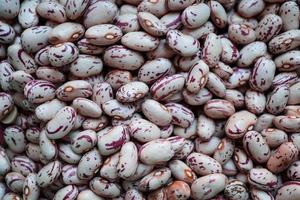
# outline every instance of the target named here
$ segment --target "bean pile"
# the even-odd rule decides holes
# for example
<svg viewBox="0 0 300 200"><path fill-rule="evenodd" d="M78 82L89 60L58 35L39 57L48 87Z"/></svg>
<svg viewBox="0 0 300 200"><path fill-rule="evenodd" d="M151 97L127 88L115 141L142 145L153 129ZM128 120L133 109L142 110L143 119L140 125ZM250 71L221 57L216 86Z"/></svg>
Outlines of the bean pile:
<svg viewBox="0 0 300 200"><path fill-rule="evenodd" d="M299 27L300 11L300 1L270 0L88 0L0 0L0 132L3 140L0 150L0 200L105 200L189 200L300 200L300 31Z"/></svg>

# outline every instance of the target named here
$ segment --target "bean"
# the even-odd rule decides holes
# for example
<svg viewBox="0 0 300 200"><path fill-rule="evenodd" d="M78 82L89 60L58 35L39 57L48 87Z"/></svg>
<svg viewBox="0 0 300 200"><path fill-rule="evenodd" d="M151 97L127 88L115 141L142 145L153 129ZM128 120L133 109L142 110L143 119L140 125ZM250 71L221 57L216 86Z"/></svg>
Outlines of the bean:
<svg viewBox="0 0 300 200"><path fill-rule="evenodd" d="M224 189L227 182L227 178L226 176L222 174L217 173L215 174L207 175L197 179L194 181L191 187L191 193L192 197L198 200L203 199L210 199L215 196Z"/></svg>
<svg viewBox="0 0 300 200"><path fill-rule="evenodd" d="M108 66L113 67L120 69L127 70L135 70L141 67L144 62L144 58L143 57L139 52L131 50L121 45L113 45L115 46L111 46L105 50L103 57L104 61Z"/></svg>
<svg viewBox="0 0 300 200"><path fill-rule="evenodd" d="M267 169L274 173L278 173L286 169L293 161L298 155L298 149L290 142L287 142L283 143L278 147L274 153L269 159L267 163ZM284 165L282 164L285 163Z"/></svg>
<svg viewBox="0 0 300 200"><path fill-rule="evenodd" d="M144 191L152 191L166 184L168 180L171 176L171 172L170 169L166 168L159 168L161 169L154 170L154 171L143 178L140 181L138 186L139 190Z"/></svg>
<svg viewBox="0 0 300 200"><path fill-rule="evenodd" d="M36 10L39 15L40 16L46 19L51 20L55 22L61 23L66 21L67 19L64 6L56 2L48 1L47 1L40 3L36 8Z"/></svg>
<svg viewBox="0 0 300 200"><path fill-rule="evenodd" d="M249 196L246 185L244 183L237 180L230 180L226 186L224 190L224 196L231 199L235 200L242 199L240 200L245 200L249 198Z"/></svg>
<svg viewBox="0 0 300 200"><path fill-rule="evenodd" d="M203 3L198 4L192 5L191 5L184 9L183 13L182 11L181 19L184 26L188 28L197 28L204 24L208 19L210 15L210 11L211 13L209 6Z"/></svg>
<svg viewBox="0 0 300 200"><path fill-rule="evenodd" d="M166 39L166 40L171 49L177 53L183 56L191 56L197 52L200 48L200 43L195 39L192 36L184 34L182 32L175 30L170 30L167 32Z"/></svg>
<svg viewBox="0 0 300 200"><path fill-rule="evenodd" d="M150 164L150 165L163 163L168 161L173 157L175 152L174 151L172 147L172 143L167 140L163 139L155 139L157 140L153 140L143 145L139 150L139 158L142 162L146 164Z"/></svg>
<svg viewBox="0 0 300 200"><path fill-rule="evenodd" d="M110 1L106 1L100 2L102 1L96 1L88 6L84 13L83 18L83 22L84 26L88 28L95 25L100 24L105 24L111 22L115 17L118 11L118 9L116 4Z"/></svg>
<svg viewBox="0 0 300 200"><path fill-rule="evenodd" d="M100 196L108 198L114 198L119 196L121 191L120 190L119 185L115 184L116 183L111 183L104 179L100 177L96 177L91 180L89 186L90 184L90 189L95 193Z"/></svg>

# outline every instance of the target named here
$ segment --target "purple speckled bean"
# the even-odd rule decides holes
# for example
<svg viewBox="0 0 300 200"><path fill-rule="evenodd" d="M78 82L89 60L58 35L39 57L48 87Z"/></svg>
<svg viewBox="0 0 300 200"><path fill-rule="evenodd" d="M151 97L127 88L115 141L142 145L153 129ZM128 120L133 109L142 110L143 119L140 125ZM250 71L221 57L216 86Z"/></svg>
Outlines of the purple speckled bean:
<svg viewBox="0 0 300 200"><path fill-rule="evenodd" d="M99 24L101 25L96 25L91 27L86 30L85 35L86 38L91 44L98 45L102 46L111 45L115 43L120 40L122 36L122 32L120 28L118 26L107 24Z"/></svg>
<svg viewBox="0 0 300 200"><path fill-rule="evenodd" d="M128 128L125 126L116 126L106 131L104 135L99 136L98 141L98 148L101 154L106 156L115 153L121 149L122 145L128 141L129 137Z"/></svg>
<svg viewBox="0 0 300 200"><path fill-rule="evenodd" d="M94 175L100 168L103 162L102 157L99 152L96 148L95 148L90 151L84 154L83 155L78 164L77 169L77 175L79 179L87 180L91 179Z"/></svg>
<svg viewBox="0 0 300 200"><path fill-rule="evenodd" d="M257 117L253 114L248 111L244 110L237 112L230 116L225 126L225 131L228 137L235 139L243 137L244 134L248 131L252 130L257 120Z"/></svg>
<svg viewBox="0 0 300 200"><path fill-rule="evenodd" d="M268 145L263 137L259 132L253 131L249 131L244 135L243 142L244 149L251 158L253 158L253 160L259 163L263 163L267 162L270 157L271 154L270 149Z"/></svg>
<svg viewBox="0 0 300 200"><path fill-rule="evenodd" d="M274 173L278 173L283 171L288 168L289 165L297 158L298 154L298 150L296 146L291 142L284 142L286 143L282 143L271 156L268 161L266 167L267 165L267 169Z"/></svg>
<svg viewBox="0 0 300 200"><path fill-rule="evenodd" d="M40 170L37 175L37 182L38 186L43 188L48 186L54 182L58 178L61 173L61 163L58 161L54 161L49 163L42 168Z"/></svg>
<svg viewBox="0 0 300 200"><path fill-rule="evenodd" d="M265 2L262 0L244 0L240 1L237 8L237 12L242 16L246 18L250 18L255 16L262 12L265 6Z"/></svg>
<svg viewBox="0 0 300 200"><path fill-rule="evenodd" d="M0 42L5 44L13 42L14 38L15 40L16 33L13 28L14 27L12 27L8 24L4 22L1 21L0 24L0 28L1 32L0 37Z"/></svg>
<svg viewBox="0 0 300 200"><path fill-rule="evenodd" d="M282 30L285 31L296 29L299 29L299 20L298 20L300 15L299 12L299 7L297 3L295 2L284 2L280 7L279 14L282 20Z"/></svg>
<svg viewBox="0 0 300 200"><path fill-rule="evenodd" d="M72 20L74 20L78 18L84 14L84 12L89 4L89 0L68 0L65 6L66 12L67 17Z"/></svg>
<svg viewBox="0 0 300 200"><path fill-rule="evenodd" d="M84 13L83 18L83 22L84 26L88 28L95 25L100 24L104 24L112 22L116 16L118 12L118 8L116 4L110 1L96 1L88 6Z"/></svg>
<svg viewBox="0 0 300 200"><path fill-rule="evenodd" d="M131 82L126 84L122 86L117 90L116 95L116 99L120 102L126 103L135 102L140 99L144 97L148 92L149 91L149 87L143 82L137 81L133 81Z"/></svg>
<svg viewBox="0 0 300 200"><path fill-rule="evenodd" d="M139 68L144 63L144 59L141 53L129 49L124 46L120 45L114 45L107 48L104 53L103 58L104 61L108 66L120 69L129 70L135 70Z"/></svg>
<svg viewBox="0 0 300 200"><path fill-rule="evenodd" d="M300 45L299 38L300 34L300 30L291 30L284 32L271 39L269 43L268 44L268 48L270 52L274 54L278 54L286 52L290 50L294 49Z"/></svg>
<svg viewBox="0 0 300 200"><path fill-rule="evenodd" d="M67 19L64 6L54 1L45 1L41 3L36 7L36 9L37 13L42 17L49 20L60 23L65 22Z"/></svg>
<svg viewBox="0 0 300 200"><path fill-rule="evenodd" d="M27 175L24 181L23 188L23 199L26 200L39 200L40 190L37 184L37 175L35 173L31 173Z"/></svg>
<svg viewBox="0 0 300 200"><path fill-rule="evenodd" d="M50 139L59 139L63 137L69 133L75 124L76 112L72 107L66 106L62 108L61 108L52 119L48 122L46 126L47 136Z"/></svg>
<svg viewBox="0 0 300 200"><path fill-rule="evenodd" d="M50 82L43 80L32 80L25 85L24 90L24 94L27 99L32 103L43 103L47 101L51 100L55 98L55 86Z"/></svg>
<svg viewBox="0 0 300 200"><path fill-rule="evenodd" d="M184 86L185 80L184 76L179 74L174 74L176 75L166 76L159 79L151 86L150 90L151 96L152 94L153 99L158 100L163 100L182 90Z"/></svg>
<svg viewBox="0 0 300 200"><path fill-rule="evenodd" d="M218 173L214 174L212 174L204 176L195 180L191 186L191 194L194 199L197 200L206 199L204 200L210 199L215 196L224 189L227 183L227 178L225 175Z"/></svg>
<svg viewBox="0 0 300 200"><path fill-rule="evenodd" d="M5 182L8 188L12 191L18 193L22 192L23 188L23 183L24 185L25 178L22 174L15 172L10 172L5 175Z"/></svg>
<svg viewBox="0 0 300 200"><path fill-rule="evenodd" d="M121 40L121 43L127 47L131 49L143 52L146 51L151 51L157 48L159 44L159 39L150 35L150 34L140 31L136 31L138 32L130 32L124 35Z"/></svg>
<svg viewBox="0 0 300 200"><path fill-rule="evenodd" d="M148 12L139 12L137 16L138 16L138 21L143 29L151 35L156 36L161 36L165 35L167 31L167 27L154 15Z"/></svg>
<svg viewBox="0 0 300 200"><path fill-rule="evenodd" d="M156 170L155 170L140 180L138 187L139 190L147 192L155 190L164 185L166 185L167 182L171 176L171 172L169 168L161 168Z"/></svg>
<svg viewBox="0 0 300 200"><path fill-rule="evenodd" d="M288 182L287 182L278 189L277 194L275 198L277 199L275 200L290 200L297 199L299 197L300 191L300 183L297 181L290 181ZM292 191L294 192L289 192Z"/></svg>
<svg viewBox="0 0 300 200"><path fill-rule="evenodd" d="M66 186L58 190L55 195L53 199L54 200L68 199L69 200L75 200L78 194L78 188L76 186L72 185L67 185L69 186Z"/></svg>
<svg viewBox="0 0 300 200"><path fill-rule="evenodd" d="M166 107L170 112L172 116L172 120L171 123L175 125L182 126L180 127L186 128L190 126L194 120L195 118L193 112L188 108L180 104L176 103L169 103L165 104Z"/></svg>
<svg viewBox="0 0 300 200"><path fill-rule="evenodd" d="M240 199L241 200L245 200L249 199L249 195L247 187L243 182L234 179L229 181L224 190L224 194L225 198L231 199L234 200Z"/></svg>
<svg viewBox="0 0 300 200"><path fill-rule="evenodd" d="M170 30L167 32L166 39L168 44L171 48L174 51L182 56L191 56L195 54L200 48L200 44L198 40L189 35L187 35L179 31L175 30Z"/></svg>
<svg viewBox="0 0 300 200"><path fill-rule="evenodd" d="M169 141L165 139L156 139L144 144L139 150L139 158L143 163L153 165L153 164L157 164L164 163L168 161L173 157L175 152L174 151L172 148L172 143Z"/></svg>
<svg viewBox="0 0 300 200"><path fill-rule="evenodd" d="M49 59L51 65L58 67L61 67L74 61L78 56L79 52L78 48L72 43L70 42L66 42L64 43L60 43L50 47L48 51L48 55Z"/></svg>
<svg viewBox="0 0 300 200"><path fill-rule="evenodd" d="M92 191L100 196L108 198L114 198L119 196L121 192L120 187L119 185L115 183L109 182L106 180L100 177L96 177L92 179L89 184Z"/></svg>
<svg viewBox="0 0 300 200"><path fill-rule="evenodd" d="M14 44L10 46L9 46L8 50L7 48L8 61L15 69L19 70L23 70L28 73L34 73L37 69L38 66L36 64L33 58L27 53L25 51L20 44Z"/></svg>
<svg viewBox="0 0 300 200"><path fill-rule="evenodd" d="M126 142L122 147L120 151L120 155L119 160L117 167L117 172L119 177L121 177L125 179L134 175L136 170L138 166L138 151L136 145L132 142Z"/></svg>
<svg viewBox="0 0 300 200"><path fill-rule="evenodd" d="M201 26L206 22L207 22L211 12L209 6L203 3L198 4L192 5L191 5L184 9L181 16L181 20L184 26L188 28L197 28Z"/></svg>

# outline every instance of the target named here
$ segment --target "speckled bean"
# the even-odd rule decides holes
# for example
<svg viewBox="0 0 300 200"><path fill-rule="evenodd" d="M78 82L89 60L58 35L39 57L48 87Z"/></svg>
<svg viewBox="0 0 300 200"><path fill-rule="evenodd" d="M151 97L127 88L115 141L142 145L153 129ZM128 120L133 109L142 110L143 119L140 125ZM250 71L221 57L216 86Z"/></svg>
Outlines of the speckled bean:
<svg viewBox="0 0 300 200"><path fill-rule="evenodd" d="M222 173L222 167L220 163L216 160L204 154L200 153L191 153L187 158L187 165L196 173L201 176L210 175L208 174Z"/></svg>
<svg viewBox="0 0 300 200"><path fill-rule="evenodd" d="M138 15L138 21L143 29L151 35L156 36L162 36L166 34L167 32L167 27L154 15L148 12L139 12Z"/></svg>
<svg viewBox="0 0 300 200"><path fill-rule="evenodd" d="M188 104L193 106L202 105L204 104L211 99L212 99L212 93L208 90L205 88L201 88L199 92L195 94L191 93L189 91L185 90L184 89L182 93L184 101Z"/></svg>
<svg viewBox="0 0 300 200"><path fill-rule="evenodd" d="M69 133L75 124L76 112L72 107L66 106L62 108L55 114L55 115L47 124L46 126L47 136L50 139L59 139L63 137Z"/></svg>
<svg viewBox="0 0 300 200"><path fill-rule="evenodd" d="M29 73L34 73L37 69L38 66L36 64L33 58L27 53L25 51L20 44L14 44L10 46L7 49L8 61L16 70L24 70L24 72Z"/></svg>
<svg viewBox="0 0 300 200"><path fill-rule="evenodd" d="M240 67L248 67L255 62L256 59L262 56L266 55L267 51L267 47L265 43L258 41L254 42L253 42L243 47L240 51L240 56L237 62L237 65Z"/></svg>
<svg viewBox="0 0 300 200"><path fill-rule="evenodd" d="M245 172L247 173L252 169L254 164L253 163L252 159L249 157L248 156L244 150L240 148L236 147L234 151L233 158L234 163L237 168L238 168L240 172L245 173Z"/></svg>
<svg viewBox="0 0 300 200"><path fill-rule="evenodd" d="M61 173L61 163L58 161L54 161L47 164L42 168L40 170L37 175L37 182L38 186L44 188L48 186L54 182L58 178Z"/></svg>
<svg viewBox="0 0 300 200"><path fill-rule="evenodd" d="M277 199L275 200L290 200L297 199L299 197L300 191L300 183L297 181L290 181L288 182L287 182L278 189L277 194L275 198ZM294 192L291 192L292 191Z"/></svg>
<svg viewBox="0 0 300 200"><path fill-rule="evenodd" d="M223 190L224 190L225 187L227 183L227 178L225 175L218 173L214 174L212 174L204 176L195 180L191 186L191 194L194 199L199 200L205 200L210 199L215 196Z"/></svg>
<svg viewBox="0 0 300 200"><path fill-rule="evenodd" d="M16 153L21 153L25 151L25 148L27 143L24 132L21 127L17 126L18 125L15 125L5 128L4 133L4 140L8 146L10 150L11 150Z"/></svg>
<svg viewBox="0 0 300 200"><path fill-rule="evenodd" d="M95 25L100 24L104 24L112 22L116 16L118 12L118 8L116 4L114 2L108 1L94 1L96 2L90 4L85 11L83 17L83 22L84 26L88 28Z"/></svg>
<svg viewBox="0 0 300 200"><path fill-rule="evenodd" d="M270 157L271 153L270 154L270 149L268 145L263 137L259 132L253 131L249 131L244 135L243 142L244 149L248 154L254 160L259 163L263 163L267 162Z"/></svg>
<svg viewBox="0 0 300 200"><path fill-rule="evenodd" d="M176 75L166 76L159 79L151 86L150 90L151 96L152 94L153 99L158 100L163 100L182 90L184 86L185 80L184 76L179 74L174 74Z"/></svg>
<svg viewBox="0 0 300 200"><path fill-rule="evenodd" d="M237 112L230 116L225 126L225 131L228 137L233 139L237 139L243 137L244 134L248 131L252 130L257 120L257 117L253 114L248 111L244 110Z"/></svg>
<svg viewBox="0 0 300 200"><path fill-rule="evenodd" d="M138 164L138 151L136 145L132 142L126 142L122 147L120 151L120 156L119 161L117 166L117 170L118 176L123 178L125 179L129 177L133 176L137 168Z"/></svg>
<svg viewBox="0 0 300 200"><path fill-rule="evenodd" d="M201 26L206 22L207 22L211 12L209 6L203 3L198 4L192 5L191 5L185 8L181 16L181 20L184 26L188 28L197 28Z"/></svg>
<svg viewBox="0 0 300 200"><path fill-rule="evenodd" d="M39 200L40 190L37 184L37 175L35 173L31 173L27 175L24 181L23 188L23 199L26 200Z"/></svg>
<svg viewBox="0 0 300 200"><path fill-rule="evenodd" d="M66 43L60 43L50 47L48 51L48 57L50 62L52 66L59 67L61 67L72 62L77 58L79 54L79 50L78 49L73 43L69 42L64 42Z"/></svg>
<svg viewBox="0 0 300 200"><path fill-rule="evenodd" d="M299 63L299 61L300 51L296 50L292 50L282 54L276 57L274 61L275 61L276 66L279 71L294 71L294 70L299 68L300 61Z"/></svg>
<svg viewBox="0 0 300 200"><path fill-rule="evenodd" d="M170 169L173 176L178 180L179 180L183 181L187 183L192 183L195 179L196 181L197 176L196 176L195 172L193 172L191 168L184 163L183 161L179 160L171 160L168 165Z"/></svg>
<svg viewBox="0 0 300 200"><path fill-rule="evenodd" d="M171 176L171 172L169 168L161 168L156 170L155 170L140 180L139 184L138 185L139 190L147 192L152 191L166 184L169 179Z"/></svg>
<svg viewBox="0 0 300 200"><path fill-rule="evenodd" d="M131 50L121 45L115 45L107 48L104 53L103 58L104 61L108 66L120 69L129 70L135 70L142 66L144 62L144 58L143 57L139 52Z"/></svg>
<svg viewBox="0 0 300 200"><path fill-rule="evenodd" d="M282 22L282 18L275 14L270 14L266 15L260 20L258 25L255 30L256 34L256 39L264 42L268 42L270 40L279 33L283 23Z"/></svg>
<svg viewBox="0 0 300 200"><path fill-rule="evenodd" d="M296 29L299 29L299 7L297 3L295 2L284 2L280 7L279 14L282 20L282 30L285 31Z"/></svg>
<svg viewBox="0 0 300 200"><path fill-rule="evenodd" d="M272 128L266 128L261 131L261 134L264 138L266 142L270 148L277 148L281 144L288 141L288 137L286 133L283 131L278 129Z"/></svg>
<svg viewBox="0 0 300 200"><path fill-rule="evenodd" d="M182 126L180 127L186 128L190 126L194 120L194 115L192 111L186 107L180 104L176 103L169 103L165 104L166 107L170 112L172 116L172 120L171 123L175 125Z"/></svg>
<svg viewBox="0 0 300 200"><path fill-rule="evenodd" d="M135 109L134 105L131 104L121 103L114 99L112 100L106 101L102 106L102 108L105 113L106 114L116 119L126 119L132 116L135 111Z"/></svg>
<svg viewBox="0 0 300 200"><path fill-rule="evenodd" d="M166 38L167 42L171 49L182 56L191 56L195 54L200 48L200 44L199 41L192 37L192 36L184 34L182 32L175 30L171 30L167 32Z"/></svg>
<svg viewBox="0 0 300 200"><path fill-rule="evenodd" d="M51 141L47 136L46 134L46 130L42 130L40 133L39 140L40 152L41 156L42 156L47 160L52 160L56 158L58 154L58 150L55 142Z"/></svg>
<svg viewBox="0 0 300 200"><path fill-rule="evenodd" d="M139 158L143 163L152 165L155 164L159 164L164 163L168 161L173 157L175 152L174 151L172 148L172 143L169 141L165 139L156 139L144 144L139 150Z"/></svg>
<svg viewBox="0 0 300 200"><path fill-rule="evenodd" d="M128 128L125 126L116 126L106 131L104 135L99 136L98 141L98 148L102 156L103 155L110 155L117 152L117 151L121 149L122 145L127 141L128 141L129 137Z"/></svg>
<svg viewBox="0 0 300 200"><path fill-rule="evenodd" d="M265 91L270 88L274 79L276 67L274 62L272 60L265 57L261 57L256 61L252 72L249 79L250 87L255 90L262 92Z"/></svg>
<svg viewBox="0 0 300 200"><path fill-rule="evenodd" d="M205 62L211 67L213 67L218 64L219 61L221 57L222 51L222 46L220 38L214 33L209 33L206 38L202 52L202 57L204 61Z"/></svg>
<svg viewBox="0 0 300 200"><path fill-rule="evenodd" d="M267 111L272 114L277 114L281 113L284 109L288 101L290 90L289 92L289 87L286 85L280 85L275 88L269 93L267 97L266 108Z"/></svg>
<svg viewBox="0 0 300 200"><path fill-rule="evenodd" d="M120 28L117 26L109 24L101 24L93 26L92 26L86 30L85 35L86 38L91 44L98 45L102 46L111 45L115 43L120 40L122 36L122 32Z"/></svg>
<svg viewBox="0 0 300 200"><path fill-rule="evenodd" d="M36 8L37 13L43 18L59 23L65 22L67 19L67 18L64 6L54 1L43 1L45 2L41 2Z"/></svg>
<svg viewBox="0 0 300 200"><path fill-rule="evenodd" d="M9 0L11 1L7 1L3 2L3 3L0 9L0 17L5 19L7 20L12 19L18 15L20 8L20 1L18 0Z"/></svg>
<svg viewBox="0 0 300 200"><path fill-rule="evenodd" d="M222 98L223 97L226 95L226 87L223 81L220 77L215 74L211 72L210 71L207 75L208 79L206 84L206 88L215 95Z"/></svg>
<svg viewBox="0 0 300 200"><path fill-rule="evenodd" d="M159 44L159 39L150 35L150 34L140 31L136 31L138 32L130 32L124 35L121 40L121 43L127 47L138 51L151 51L157 48Z"/></svg>
<svg viewBox="0 0 300 200"><path fill-rule="evenodd" d="M197 127L196 132L198 136L199 136L202 141L208 141L213 135L215 131L215 123L213 119L202 114L198 116Z"/></svg>
<svg viewBox="0 0 300 200"><path fill-rule="evenodd" d="M299 40L300 34L300 30L292 30L281 33L272 39L270 41L268 44L268 48L271 53L276 54L283 53L287 51L291 50L299 46L300 44Z"/></svg>
<svg viewBox="0 0 300 200"><path fill-rule="evenodd" d="M60 86L56 91L56 95L59 100L66 101L71 101L78 97L88 97L92 95L92 87L87 81L81 80L76 80L72 81L69 81Z"/></svg>
<svg viewBox="0 0 300 200"><path fill-rule="evenodd" d="M23 189L23 183L24 185L25 178L22 174L15 172L10 172L5 175L5 182L8 187L12 192L21 193Z"/></svg>
<svg viewBox="0 0 300 200"><path fill-rule="evenodd" d="M255 16L262 12L265 6L265 2L262 0L243 0L239 2L237 9L238 13L242 16L246 18L250 18Z"/></svg>
<svg viewBox="0 0 300 200"><path fill-rule="evenodd" d="M284 142L286 143L282 143L271 156L268 161L267 164L267 169L274 173L278 173L283 171L288 168L289 165L297 158L298 154L298 150L296 146L291 142Z"/></svg>
<svg viewBox="0 0 300 200"><path fill-rule="evenodd" d="M0 42L4 44L8 44L12 42L15 38L16 34L13 28L13 27L6 23L2 21L0 23L1 34L0 37ZM0 12L1 14L1 10Z"/></svg>
<svg viewBox="0 0 300 200"><path fill-rule="evenodd" d="M206 102L204 106L204 113L209 117L215 119L225 119L229 117L235 113L235 109L232 103L226 100L218 99L214 99Z"/></svg>
<svg viewBox="0 0 300 200"><path fill-rule="evenodd" d="M110 198L114 198L119 196L121 192L120 186L119 185L115 183L109 182L106 180L100 177L96 177L92 179L89 184L91 190L98 195L103 197Z"/></svg>
<svg viewBox="0 0 300 200"><path fill-rule="evenodd" d="M230 24L228 30L228 36L230 40L237 44L241 44L244 45L249 44L255 41L256 37L255 32L252 28L244 24Z"/></svg>

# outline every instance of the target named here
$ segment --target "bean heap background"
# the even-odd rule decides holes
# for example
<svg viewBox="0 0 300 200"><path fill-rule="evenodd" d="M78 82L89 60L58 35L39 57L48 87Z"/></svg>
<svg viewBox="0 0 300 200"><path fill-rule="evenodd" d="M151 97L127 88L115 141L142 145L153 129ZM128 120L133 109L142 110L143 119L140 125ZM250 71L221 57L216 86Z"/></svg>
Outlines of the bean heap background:
<svg viewBox="0 0 300 200"><path fill-rule="evenodd" d="M168 0L0 0L0 117L3 140L0 150L0 200L42 200L46 199L65 200L100 200L105 199L122 200L165 200L207 199L218 200L300 200L300 162L299 158L300 140L300 58L299 1L271 0L220 0L216 1Z"/></svg>

